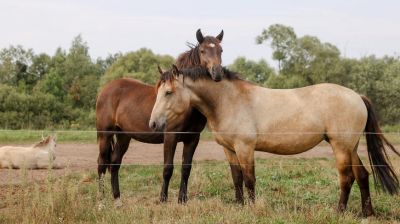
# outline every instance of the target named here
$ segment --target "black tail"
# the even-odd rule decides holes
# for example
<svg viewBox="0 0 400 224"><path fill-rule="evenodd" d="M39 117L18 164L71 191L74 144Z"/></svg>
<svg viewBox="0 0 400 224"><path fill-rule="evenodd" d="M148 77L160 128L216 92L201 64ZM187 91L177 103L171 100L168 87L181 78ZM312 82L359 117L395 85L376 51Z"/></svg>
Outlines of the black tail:
<svg viewBox="0 0 400 224"><path fill-rule="evenodd" d="M115 148L117 143L114 138L114 136L111 136L111 140L110 142L111 148L111 152L109 154L109 158L108 160L110 164L109 163L108 170L110 174L111 172L111 165L112 167L111 160L111 155L114 150L115 152Z"/></svg>
<svg viewBox="0 0 400 224"><path fill-rule="evenodd" d="M366 96L361 96L361 97L365 104L368 111L368 116L367 123L365 128L365 132L367 143L367 148L370 162L374 178L375 186L380 185L382 189L390 194L394 194L398 193L399 189L399 181L390 163L388 156L386 152L386 147L390 148L394 153L400 156L400 154L395 148L384 136L378 124L376 116L371 102Z"/></svg>
<svg viewBox="0 0 400 224"><path fill-rule="evenodd" d="M114 136L111 136L110 138L110 142L109 142L111 151L108 151L107 155L108 155L105 162L108 164L109 164L107 168L110 173L111 171L111 155L112 153L115 149L117 143L114 139ZM98 143L100 138L105 136L101 136L101 134L98 130L97 135L97 143Z"/></svg>

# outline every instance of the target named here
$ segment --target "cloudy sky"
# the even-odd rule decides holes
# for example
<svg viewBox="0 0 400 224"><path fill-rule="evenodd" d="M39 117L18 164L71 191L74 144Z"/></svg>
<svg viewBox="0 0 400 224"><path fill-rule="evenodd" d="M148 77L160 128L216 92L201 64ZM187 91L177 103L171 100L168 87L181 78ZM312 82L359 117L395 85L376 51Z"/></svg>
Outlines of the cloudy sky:
<svg viewBox="0 0 400 224"><path fill-rule="evenodd" d="M244 56L256 60L264 58L273 64L271 58L271 51L267 45L255 45L255 38L263 29L274 23L280 23L293 27L299 36L307 34L316 36L323 41L335 44L346 57L360 57L371 54L379 55L400 55L400 1L337 0L333 1L308 0L298 1L269 1L265 0L253 1L214 0L192 1L158 0L160 1L146 0L132 1L122 0L0 0L0 48L19 44L29 48L33 48L36 53L45 52L52 55L57 47L68 48L72 39L80 33L88 43L93 57L104 57L111 53L132 51L144 47L150 48L156 53L176 56L187 49L185 42L196 42L195 31L200 27L204 34L217 35L222 28L225 32L223 43L224 52L223 57L224 64L230 64L237 56Z"/></svg>

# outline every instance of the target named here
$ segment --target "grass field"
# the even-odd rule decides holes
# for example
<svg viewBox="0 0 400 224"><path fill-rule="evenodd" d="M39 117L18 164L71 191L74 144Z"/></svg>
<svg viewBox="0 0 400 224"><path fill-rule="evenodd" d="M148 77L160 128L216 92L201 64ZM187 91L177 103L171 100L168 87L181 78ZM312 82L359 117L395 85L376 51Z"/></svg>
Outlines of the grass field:
<svg viewBox="0 0 400 224"><path fill-rule="evenodd" d="M361 208L359 190L356 183L352 189L347 212L343 214L337 214L335 210L339 195L339 190L336 171L333 159L289 159L285 160L267 159L257 160L256 165L257 185L257 201L255 205L240 206L234 203L234 192L228 164L224 162L206 161L195 163L189 185L189 201L187 205L179 205L176 200L179 187L179 166L175 171L170 187L170 200L166 203L159 203L158 198L161 187L162 166L126 166L121 168L120 174L122 198L125 207L119 209L115 209L112 202L109 180L110 176L106 174L106 207L103 211L98 210L96 174L92 172L84 172L55 177L50 171L47 179L39 183L26 183L16 186L2 186L0 197L0 223L359 223L363 220L360 216ZM391 196L377 192L374 188L371 180L373 206L377 215L369 223L391 223L400 222L400 196ZM397 171L400 172L400 158L392 162Z"/></svg>
<svg viewBox="0 0 400 224"><path fill-rule="evenodd" d="M61 130L63 131L43 130L0 130L0 144L25 143L30 143L39 141L43 135L44 136L51 134L57 133L58 142L71 142L96 143L96 133L95 129L91 130ZM393 125L391 126L386 126L382 127L383 132L387 132L386 137L394 144L400 144L400 125ZM201 134L201 140L213 140L212 133L206 128ZM365 138L361 138L361 143L365 142Z"/></svg>

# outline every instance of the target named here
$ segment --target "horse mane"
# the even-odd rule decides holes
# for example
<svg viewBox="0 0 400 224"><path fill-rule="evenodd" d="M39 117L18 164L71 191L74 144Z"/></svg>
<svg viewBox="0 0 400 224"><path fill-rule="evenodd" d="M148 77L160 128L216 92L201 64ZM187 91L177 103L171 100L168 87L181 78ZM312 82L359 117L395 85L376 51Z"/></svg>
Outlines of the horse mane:
<svg viewBox="0 0 400 224"><path fill-rule="evenodd" d="M176 61L176 66L179 68L187 68L195 66L200 65L199 46L199 44L193 44L188 42L186 45L190 48L188 51L181 53L178 57Z"/></svg>
<svg viewBox="0 0 400 224"><path fill-rule="evenodd" d="M212 80L211 76L208 71L207 69L202 66L195 66L197 67L181 69L179 70L179 74L183 75L183 78L189 78L194 81L201 79L207 79ZM173 73L172 69L162 73L158 82L157 81L156 89L158 89L161 84L162 83L167 82L171 82L175 79L175 75ZM240 76L240 74L236 72L232 71L225 67L222 67L224 75L223 79L234 80L243 80Z"/></svg>
<svg viewBox="0 0 400 224"><path fill-rule="evenodd" d="M49 137L45 138L47 139L44 139L41 141L35 144L34 144L33 148L38 148L46 146L50 141Z"/></svg>
<svg viewBox="0 0 400 224"><path fill-rule="evenodd" d="M201 65L199 50L200 43L195 44L188 42L186 44L190 49L187 51L179 55L176 61L176 66L180 69L184 68L188 68ZM210 36L205 36L204 39L203 43L218 43L215 41L219 41L214 37Z"/></svg>

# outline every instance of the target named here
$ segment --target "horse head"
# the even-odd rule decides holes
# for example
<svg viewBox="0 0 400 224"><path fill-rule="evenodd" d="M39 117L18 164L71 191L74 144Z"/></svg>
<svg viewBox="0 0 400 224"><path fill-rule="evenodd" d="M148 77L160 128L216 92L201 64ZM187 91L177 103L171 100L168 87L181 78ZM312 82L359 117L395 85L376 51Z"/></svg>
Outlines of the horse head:
<svg viewBox="0 0 400 224"><path fill-rule="evenodd" d="M220 44L223 38L224 33L223 30L216 37L210 36L204 36L199 28L196 33L196 37L198 41L198 52L201 65L207 68L211 76L214 81L219 81L223 78L222 61L221 57L223 50Z"/></svg>

